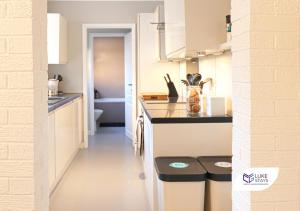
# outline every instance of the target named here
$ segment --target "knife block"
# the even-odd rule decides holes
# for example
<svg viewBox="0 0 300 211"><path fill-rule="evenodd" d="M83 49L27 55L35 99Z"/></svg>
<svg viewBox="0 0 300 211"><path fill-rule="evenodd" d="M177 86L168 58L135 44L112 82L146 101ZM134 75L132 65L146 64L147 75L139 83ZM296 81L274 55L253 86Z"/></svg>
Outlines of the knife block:
<svg viewBox="0 0 300 211"><path fill-rule="evenodd" d="M168 82L167 87L168 85L169 93L168 97L170 98L174 98L178 97L178 93L175 86L173 82Z"/></svg>

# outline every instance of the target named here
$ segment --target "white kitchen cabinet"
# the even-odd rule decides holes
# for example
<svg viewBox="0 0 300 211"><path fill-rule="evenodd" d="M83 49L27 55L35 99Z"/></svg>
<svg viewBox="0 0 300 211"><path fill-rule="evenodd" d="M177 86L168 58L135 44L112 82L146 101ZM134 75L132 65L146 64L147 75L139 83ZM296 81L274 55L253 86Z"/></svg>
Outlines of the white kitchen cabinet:
<svg viewBox="0 0 300 211"><path fill-rule="evenodd" d="M154 206L153 189L153 176L155 176L153 173L154 169L153 160L153 144L152 135L153 133L152 126L148 118L144 118L144 164L145 182L146 188L146 192L148 199L149 204L150 206L150 210L154 210Z"/></svg>
<svg viewBox="0 0 300 211"><path fill-rule="evenodd" d="M165 0L165 30L166 52L168 58L173 58L196 57L199 52L219 48L220 44L225 43L227 38L226 33L226 15L230 15L231 1L229 0Z"/></svg>
<svg viewBox="0 0 300 211"><path fill-rule="evenodd" d="M48 57L48 64L66 64L67 62L67 22L65 18L60 14L56 13L48 13L47 16L47 35Z"/></svg>
<svg viewBox="0 0 300 211"><path fill-rule="evenodd" d="M169 73L176 87L179 88L181 84L179 76L179 63L162 62L158 62L155 51L155 39L156 27L150 24L154 22L154 13L143 13L138 15L137 33L138 41L138 50L137 48L138 56L138 95L144 92L163 92L168 93L168 89L164 79L164 76Z"/></svg>
<svg viewBox="0 0 300 211"><path fill-rule="evenodd" d="M48 170L49 178L49 189L50 191L53 187L55 182L55 116L53 112L50 112L48 116L48 134L49 134L48 138L49 160L48 158L49 172Z"/></svg>
<svg viewBox="0 0 300 211"><path fill-rule="evenodd" d="M82 101L80 97L79 99L75 100L74 103L74 128L75 126L74 135L74 144L75 148L81 147L80 146L83 142L83 123L82 112L83 114L82 107Z"/></svg>
<svg viewBox="0 0 300 211"><path fill-rule="evenodd" d="M55 112L55 128L56 150L56 177L60 177L63 173L68 163L69 163L75 148L74 141L75 137L74 136L74 105L73 103L69 103L60 109L56 111Z"/></svg>
<svg viewBox="0 0 300 211"><path fill-rule="evenodd" d="M157 173L154 167L154 158L162 156L189 156L196 157L201 156L232 155L232 123L187 123L165 124L153 124L145 113L144 118L144 138L145 146L144 153L145 151L143 166L144 164L145 182L146 192L151 211L158 211Z"/></svg>
<svg viewBox="0 0 300 211"><path fill-rule="evenodd" d="M82 143L83 139L82 98L78 98L66 104L49 113L48 118L48 126L49 136L48 140L49 152L49 188L51 193L64 174L66 170L74 158L78 151Z"/></svg>
<svg viewBox="0 0 300 211"><path fill-rule="evenodd" d="M165 45L165 35L164 14L164 10L163 6L159 6L155 9L154 16L154 21L152 24L154 25L155 39L155 46L154 44L155 50L155 56L158 61L163 61L167 60Z"/></svg>

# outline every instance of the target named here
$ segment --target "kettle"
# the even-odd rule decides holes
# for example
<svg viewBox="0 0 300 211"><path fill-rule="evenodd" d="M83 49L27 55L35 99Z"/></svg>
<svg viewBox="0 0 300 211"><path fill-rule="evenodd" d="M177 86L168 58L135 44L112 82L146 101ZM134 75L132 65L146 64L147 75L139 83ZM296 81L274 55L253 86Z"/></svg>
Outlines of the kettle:
<svg viewBox="0 0 300 211"><path fill-rule="evenodd" d="M58 94L58 88L59 80L55 79L49 79L48 82L48 96L57 96Z"/></svg>

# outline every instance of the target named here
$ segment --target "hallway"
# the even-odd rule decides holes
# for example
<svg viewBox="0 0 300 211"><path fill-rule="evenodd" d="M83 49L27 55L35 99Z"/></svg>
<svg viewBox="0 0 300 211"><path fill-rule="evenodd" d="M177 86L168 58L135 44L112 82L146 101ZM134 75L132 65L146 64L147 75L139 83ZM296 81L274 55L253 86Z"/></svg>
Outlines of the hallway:
<svg viewBox="0 0 300 211"><path fill-rule="evenodd" d="M89 149L85 150L81 150L75 159L51 198L50 205L50 211L139 211L147 211L146 195L143 181L139 178L142 168L140 159L134 155L130 140L126 137L124 128L102 128L95 136L90 138L89 145Z"/></svg>

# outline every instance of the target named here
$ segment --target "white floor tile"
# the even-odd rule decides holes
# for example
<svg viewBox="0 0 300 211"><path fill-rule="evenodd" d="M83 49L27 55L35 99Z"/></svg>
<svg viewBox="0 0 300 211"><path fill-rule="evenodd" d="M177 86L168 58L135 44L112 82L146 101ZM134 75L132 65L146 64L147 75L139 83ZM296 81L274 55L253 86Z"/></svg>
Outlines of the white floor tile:
<svg viewBox="0 0 300 211"><path fill-rule="evenodd" d="M140 159L134 155L130 140L126 137L124 128L102 128L95 136L90 138L89 145L89 149L85 150L81 150L75 159L51 198L50 211L148 211L145 192L144 181L140 180L139 176L142 172L142 168Z"/></svg>

